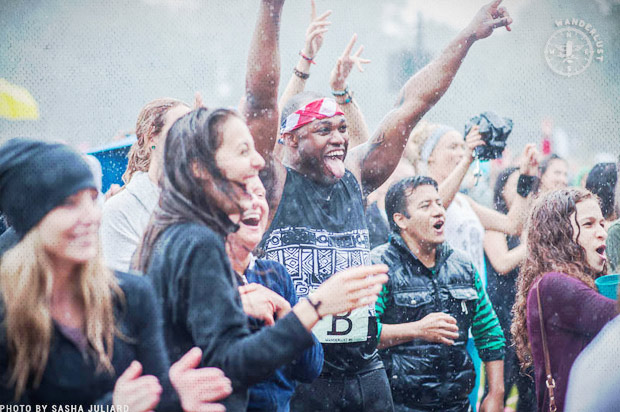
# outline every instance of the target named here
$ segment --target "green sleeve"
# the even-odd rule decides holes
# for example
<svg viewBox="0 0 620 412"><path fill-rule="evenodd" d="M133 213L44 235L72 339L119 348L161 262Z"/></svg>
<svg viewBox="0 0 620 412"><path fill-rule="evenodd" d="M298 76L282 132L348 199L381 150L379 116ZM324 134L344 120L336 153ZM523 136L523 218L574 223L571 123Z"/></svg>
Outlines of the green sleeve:
<svg viewBox="0 0 620 412"><path fill-rule="evenodd" d="M475 286L478 297L477 296L475 311L471 330L474 338L474 342L480 357L483 362L487 362L496 360L500 360L504 358L505 339L497 317L479 275L476 270L475 277Z"/></svg>
<svg viewBox="0 0 620 412"><path fill-rule="evenodd" d="M379 342L381 334L382 328L382 324L381 319L385 311L387 304L388 293L389 293L388 289L387 284L385 284L377 299L375 306L377 325L377 342Z"/></svg>
<svg viewBox="0 0 620 412"><path fill-rule="evenodd" d="M610 226L608 233L608 237L606 243L606 253L608 258L609 266L610 273L615 273L620 272L620 218Z"/></svg>

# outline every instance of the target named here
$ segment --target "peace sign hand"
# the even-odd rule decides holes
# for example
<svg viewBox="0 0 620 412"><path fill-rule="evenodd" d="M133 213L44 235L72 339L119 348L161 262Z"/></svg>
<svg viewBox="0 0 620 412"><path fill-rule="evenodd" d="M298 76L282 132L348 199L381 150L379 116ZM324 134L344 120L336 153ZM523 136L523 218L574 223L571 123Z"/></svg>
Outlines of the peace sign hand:
<svg viewBox="0 0 620 412"><path fill-rule="evenodd" d="M355 43L357 39L357 34L354 34L344 51L337 61L336 65L331 73L330 79L330 83L332 90L339 91L345 90L346 86L346 81L354 65L357 67L360 72L364 71L362 64L367 64L372 61L361 57L360 56L364 49L364 46L360 46L358 50L352 55L351 54Z"/></svg>

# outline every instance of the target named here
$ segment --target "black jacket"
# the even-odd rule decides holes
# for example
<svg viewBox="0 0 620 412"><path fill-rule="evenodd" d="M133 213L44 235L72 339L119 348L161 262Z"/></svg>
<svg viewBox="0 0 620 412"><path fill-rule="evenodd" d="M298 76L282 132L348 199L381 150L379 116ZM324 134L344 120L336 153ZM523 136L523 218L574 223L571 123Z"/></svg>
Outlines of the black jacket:
<svg viewBox="0 0 620 412"><path fill-rule="evenodd" d="M168 377L169 363L164 346L161 319L153 288L148 279L132 275L116 272L119 284L125 296L125 305L117 301L116 308L117 327L129 340L115 337L112 363L115 371L113 375L103 372L98 374L93 356L83 353L73 341L64 334L62 330L55 322L48 361L40 385L35 388L30 383L17 403L24 404L81 405L85 411L92 405L112 405L113 390L117 378L135 359L143 365L143 375L153 375L159 378L161 384L164 389L157 410L179 411L180 407L176 394L170 385ZM3 326L0 330L0 373L2 378L0 388L0 405L14 402L14 388L8 385L6 373L9 365L6 330ZM4 311L0 320L4 320Z"/></svg>
<svg viewBox="0 0 620 412"><path fill-rule="evenodd" d="M203 366L220 367L233 384L233 393L223 403L229 411L243 411L247 408L249 386L266 379L280 367L297 359L302 352L313 344L312 335L302 325L293 312L277 321L275 325L251 334L237 289L238 285L225 251L223 238L204 225L193 223L184 223L170 226L159 236L154 246L147 274L152 279L163 309L164 327L166 342L171 359L175 361L195 345L203 350Z"/></svg>
<svg viewBox="0 0 620 412"><path fill-rule="evenodd" d="M429 342L419 339L388 348L380 352L389 378L395 403L422 410L459 410L468 404L467 397L475 384L475 370L466 349L469 329L473 327L472 331L482 360L487 361L503 359L504 338L499 324L472 264L463 254L450 248L445 242L437 247L436 266L431 269L424 266L409 250L400 236L392 233L389 243L372 250L372 261L389 265L389 280L377 304L377 311L381 324L397 324L417 321L434 312L446 312L457 320L460 335L453 346Z"/></svg>

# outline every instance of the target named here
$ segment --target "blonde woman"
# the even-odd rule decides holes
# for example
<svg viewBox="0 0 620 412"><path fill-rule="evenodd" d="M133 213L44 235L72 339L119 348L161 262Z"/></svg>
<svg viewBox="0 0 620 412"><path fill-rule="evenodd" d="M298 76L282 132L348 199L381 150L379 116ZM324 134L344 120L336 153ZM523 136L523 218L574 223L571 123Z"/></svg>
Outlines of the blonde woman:
<svg viewBox="0 0 620 412"><path fill-rule="evenodd" d="M0 147L0 209L17 235L18 242L1 256L0 263L0 405L12 402L26 404L80 405L86 409L91 405L124 405L132 412L159 410L180 410L179 399L184 410L195 410L204 403L227 396L231 392L230 383L219 370L194 368L200 362L201 350L193 349L170 369L163 341L160 315L152 286L145 278L106 270L100 255L98 233L101 214L97 201L98 193L89 167L80 155L66 146L25 139L13 139ZM223 406L206 404L203 410L223 410ZM210 399L200 398L201 394L210 392Z"/></svg>
<svg viewBox="0 0 620 412"><path fill-rule="evenodd" d="M172 124L180 117L190 111L189 106L181 101L169 98L160 98L150 102L143 107L138 117L136 127L137 142L130 148L128 165L123 177L125 184L122 191L112 197L104 204L101 229L102 244L105 261L110 268L123 271L129 270L131 258L141 239L159 197L159 183L162 167L162 156L166 135Z"/></svg>

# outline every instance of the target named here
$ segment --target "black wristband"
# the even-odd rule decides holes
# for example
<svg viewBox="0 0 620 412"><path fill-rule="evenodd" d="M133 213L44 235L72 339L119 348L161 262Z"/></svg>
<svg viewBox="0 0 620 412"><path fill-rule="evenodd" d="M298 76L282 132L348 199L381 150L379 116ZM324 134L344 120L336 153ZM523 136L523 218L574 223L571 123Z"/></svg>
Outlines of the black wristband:
<svg viewBox="0 0 620 412"><path fill-rule="evenodd" d="M527 197L535 188L538 178L535 176L525 175L521 174L519 177L517 187L517 193L522 197Z"/></svg>
<svg viewBox="0 0 620 412"><path fill-rule="evenodd" d="M317 302L316 303L311 300L310 297L305 297L304 299L308 301L308 302L314 309L317 315L319 320L323 319L318 310L322 303L320 300Z"/></svg>
<svg viewBox="0 0 620 412"><path fill-rule="evenodd" d="M310 75L309 73L305 73L300 71L296 68L295 67L293 71L296 76L304 80L308 79Z"/></svg>

